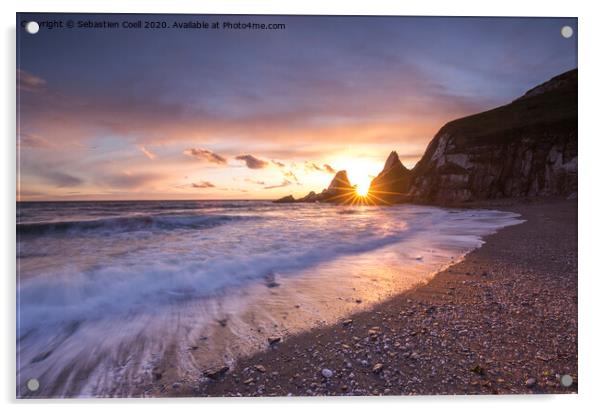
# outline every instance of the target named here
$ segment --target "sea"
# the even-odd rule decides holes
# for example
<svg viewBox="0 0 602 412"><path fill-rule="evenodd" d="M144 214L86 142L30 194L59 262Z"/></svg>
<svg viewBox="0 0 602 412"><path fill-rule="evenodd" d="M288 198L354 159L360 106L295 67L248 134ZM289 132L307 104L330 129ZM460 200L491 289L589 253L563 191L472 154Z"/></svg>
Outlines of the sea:
<svg viewBox="0 0 602 412"><path fill-rule="evenodd" d="M17 204L17 391L19 397L143 396L155 393L163 384L195 388L206 369L224 364L233 367L237 359L268 348L267 339L275 336L284 339L308 329L328 325L429 280L438 271L462 259L466 253L483 245L484 237L504 227L523 222L518 214L482 209L453 209L405 204L392 206L344 206L325 204L277 204L267 201L93 201L85 202L21 202ZM35 392L26 388L32 378L40 384Z"/></svg>

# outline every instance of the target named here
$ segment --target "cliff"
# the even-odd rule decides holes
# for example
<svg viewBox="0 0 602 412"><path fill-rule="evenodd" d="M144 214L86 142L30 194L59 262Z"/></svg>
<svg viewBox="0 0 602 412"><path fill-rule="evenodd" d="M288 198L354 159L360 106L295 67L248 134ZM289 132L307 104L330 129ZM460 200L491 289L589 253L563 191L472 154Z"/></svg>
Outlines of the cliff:
<svg viewBox="0 0 602 412"><path fill-rule="evenodd" d="M428 146L424 155L412 171L409 193L412 200L443 203L507 197L567 195L577 192L577 69L558 76L528 91L521 97L507 105L448 123L436 135Z"/></svg>

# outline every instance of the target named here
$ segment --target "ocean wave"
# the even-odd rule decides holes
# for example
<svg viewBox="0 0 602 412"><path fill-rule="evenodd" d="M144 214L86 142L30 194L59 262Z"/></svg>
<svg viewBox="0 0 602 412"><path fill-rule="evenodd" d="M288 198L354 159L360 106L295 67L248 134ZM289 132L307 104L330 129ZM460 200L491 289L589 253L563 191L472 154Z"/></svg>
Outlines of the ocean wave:
<svg viewBox="0 0 602 412"><path fill-rule="evenodd" d="M37 223L25 223L17 224L17 235L22 236L30 236L49 235L72 234L92 232L105 232L112 233L136 231L186 229L201 229L213 227L237 220L248 219L252 216L216 215L140 215L136 216L127 216L104 218L91 220L65 221Z"/></svg>

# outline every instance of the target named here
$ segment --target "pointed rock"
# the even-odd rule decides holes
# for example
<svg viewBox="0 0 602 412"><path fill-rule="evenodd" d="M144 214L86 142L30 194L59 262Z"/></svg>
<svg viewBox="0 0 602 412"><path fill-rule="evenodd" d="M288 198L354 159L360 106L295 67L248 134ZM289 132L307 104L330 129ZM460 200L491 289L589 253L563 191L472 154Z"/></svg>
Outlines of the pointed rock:
<svg viewBox="0 0 602 412"><path fill-rule="evenodd" d="M404 199L405 195L408 191L411 177L411 172L401 162L396 151L391 152L386 161L383 169L378 176L373 179L370 186L369 195L376 203L393 203L398 202Z"/></svg>
<svg viewBox="0 0 602 412"><path fill-rule="evenodd" d="M317 200L321 201L335 203L350 203L355 195L355 188L349 181L346 170L338 171L332 180L328 188L319 195Z"/></svg>

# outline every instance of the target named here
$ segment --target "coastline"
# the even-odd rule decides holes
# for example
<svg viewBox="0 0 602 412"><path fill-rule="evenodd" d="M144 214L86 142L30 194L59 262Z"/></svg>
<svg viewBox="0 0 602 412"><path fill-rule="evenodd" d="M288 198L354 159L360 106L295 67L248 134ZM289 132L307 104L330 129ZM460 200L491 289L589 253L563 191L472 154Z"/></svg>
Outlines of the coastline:
<svg viewBox="0 0 602 412"><path fill-rule="evenodd" d="M437 274L429 283L417 287L330 326L310 330L280 342L248 358L238 360L232 369L214 379L200 377L196 387L182 386L175 382L159 382L147 396L260 396L489 394L556 393L576 393L578 387L577 364L577 200L539 199L535 200L508 200L481 202L464 206L504 210L519 213L526 222L505 228L485 238L486 244L470 253L460 262ZM569 387L561 386L560 377L569 373L574 381Z"/></svg>

